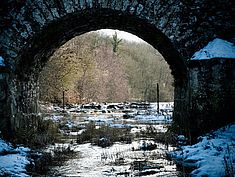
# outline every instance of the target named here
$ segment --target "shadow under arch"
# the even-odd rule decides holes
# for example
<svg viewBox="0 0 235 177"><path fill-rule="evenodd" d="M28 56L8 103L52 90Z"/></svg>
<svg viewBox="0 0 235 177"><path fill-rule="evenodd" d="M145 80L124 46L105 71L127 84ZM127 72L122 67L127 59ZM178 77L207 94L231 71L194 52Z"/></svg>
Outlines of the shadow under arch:
<svg viewBox="0 0 235 177"><path fill-rule="evenodd" d="M174 47L170 40L159 30L152 24L148 23L146 19L141 19L129 14L122 12L109 9L90 9L88 10L84 10L80 12L76 12L68 15L48 24L42 29L38 31L25 47L23 51L18 58L18 62L16 66L16 75L23 80L27 79L27 75L35 74L37 75L41 69L45 64L49 58L54 52L57 49L62 45L74 37L92 31L102 29L116 29L124 31L129 32L141 38L152 46L161 53L169 65L172 72L174 78L176 83L184 82L187 78L187 67L182 56L180 54Z"/></svg>

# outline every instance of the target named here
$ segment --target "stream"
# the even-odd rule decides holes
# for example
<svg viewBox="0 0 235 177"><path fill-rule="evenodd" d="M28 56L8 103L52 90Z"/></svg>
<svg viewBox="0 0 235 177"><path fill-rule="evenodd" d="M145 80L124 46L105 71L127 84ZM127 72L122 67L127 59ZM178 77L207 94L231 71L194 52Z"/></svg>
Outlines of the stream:
<svg viewBox="0 0 235 177"><path fill-rule="evenodd" d="M63 142L48 146L45 151L49 152L53 152L54 149L68 149L74 152L70 158L65 160L62 164L51 166L47 176L66 176L89 177L114 177L118 176L122 177L131 176L155 176L180 176L180 172L173 161L167 157L167 153L177 148L168 144L164 144L156 139L155 133L160 135L166 131L172 120L170 115L164 114L159 114L152 110L140 110L136 109L121 111L103 111L85 110L71 108L68 109L66 114L58 113L51 114L45 117L45 119L51 119L60 125L60 130L63 135L62 138ZM88 135L90 139L85 139ZM165 139L169 137L161 137Z"/></svg>

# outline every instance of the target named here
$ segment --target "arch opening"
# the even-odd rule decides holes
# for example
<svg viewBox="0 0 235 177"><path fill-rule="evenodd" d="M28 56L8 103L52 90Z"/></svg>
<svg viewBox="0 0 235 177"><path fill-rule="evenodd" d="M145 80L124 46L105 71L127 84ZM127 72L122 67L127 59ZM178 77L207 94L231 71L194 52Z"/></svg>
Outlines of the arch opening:
<svg viewBox="0 0 235 177"><path fill-rule="evenodd" d="M52 55L40 74L39 79L40 91L40 98L45 101L57 103L61 104L62 100L62 94L66 93L64 102L69 104L74 103L84 104L94 102L100 103L109 102L131 102L135 101L142 102L157 102L158 98L162 102L173 102L174 98L173 76L167 63L160 53L149 44L132 34L116 30L105 29L101 30L89 32L71 39L62 46ZM159 94L157 97L157 90L159 90Z"/></svg>

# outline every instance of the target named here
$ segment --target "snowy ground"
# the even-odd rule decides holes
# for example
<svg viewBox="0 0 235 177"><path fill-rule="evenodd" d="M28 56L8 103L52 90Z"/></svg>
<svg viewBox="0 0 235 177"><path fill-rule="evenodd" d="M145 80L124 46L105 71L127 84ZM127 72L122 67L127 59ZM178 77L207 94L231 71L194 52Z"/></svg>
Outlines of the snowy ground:
<svg viewBox="0 0 235 177"><path fill-rule="evenodd" d="M213 132L213 133L207 135L199 138L200 142L192 146L185 146L181 147L182 149L172 153L172 157L177 161L187 167L193 167L195 170L192 171L192 176L205 176L212 177L231 176L235 176L235 135L235 123L230 125Z"/></svg>
<svg viewBox="0 0 235 177"><path fill-rule="evenodd" d="M2 56L0 56L0 66L4 67L5 66L4 59L3 60Z"/></svg>
<svg viewBox="0 0 235 177"><path fill-rule="evenodd" d="M30 176L26 174L26 165L30 163L29 159L27 158L27 154L30 150L30 149L22 147L18 147L14 148L11 144L4 141L5 140L0 139L0 176L6 176L23 177Z"/></svg>

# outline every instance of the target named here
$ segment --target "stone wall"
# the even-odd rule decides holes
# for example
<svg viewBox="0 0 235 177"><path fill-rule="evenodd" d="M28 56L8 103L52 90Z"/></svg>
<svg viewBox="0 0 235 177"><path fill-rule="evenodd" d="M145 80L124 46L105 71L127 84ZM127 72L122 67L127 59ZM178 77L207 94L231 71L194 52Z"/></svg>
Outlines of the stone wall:
<svg viewBox="0 0 235 177"><path fill-rule="evenodd" d="M15 100L14 111L13 109L12 114L13 116L11 120L12 124L12 128L13 132L25 127L32 127L36 126L38 121L40 121L36 119L39 117L39 103L38 105L39 97L39 87L38 82L34 75L27 76L27 79L22 80L18 79L14 79L9 81L9 85L11 83L14 88L13 87L11 88L13 97Z"/></svg>
<svg viewBox="0 0 235 177"><path fill-rule="evenodd" d="M37 80L32 75L28 77L29 81L23 81L16 79L14 75L12 75L6 67L0 66L0 128L1 134L5 139L11 139L16 131L27 126L31 126L33 127L37 125L38 119L39 107L38 103L39 93L39 89ZM32 124L35 123L35 125Z"/></svg>
<svg viewBox="0 0 235 177"><path fill-rule="evenodd" d="M8 138L12 132L6 132L7 128L10 131L11 129L11 108L9 101L8 103L9 97L9 85L8 87L9 72L6 67L2 66L0 66L0 130L2 135Z"/></svg>
<svg viewBox="0 0 235 177"><path fill-rule="evenodd" d="M188 120L191 132L197 135L222 126L235 121L235 59L217 59L201 60L191 60L189 64L189 86L189 96L190 100L189 101L190 105L189 109L190 119Z"/></svg>

